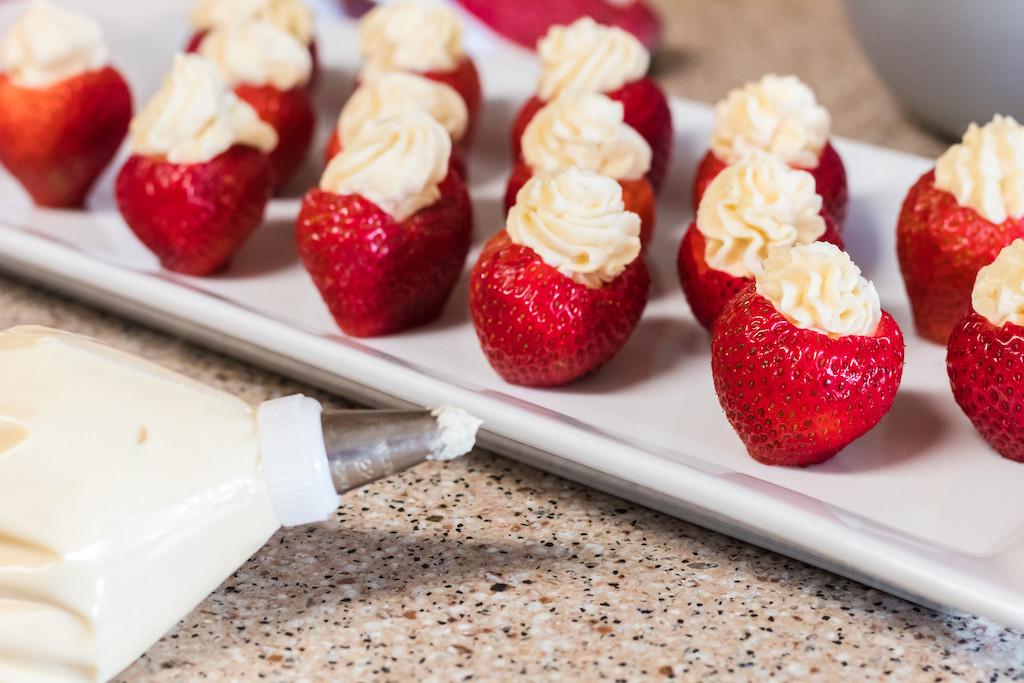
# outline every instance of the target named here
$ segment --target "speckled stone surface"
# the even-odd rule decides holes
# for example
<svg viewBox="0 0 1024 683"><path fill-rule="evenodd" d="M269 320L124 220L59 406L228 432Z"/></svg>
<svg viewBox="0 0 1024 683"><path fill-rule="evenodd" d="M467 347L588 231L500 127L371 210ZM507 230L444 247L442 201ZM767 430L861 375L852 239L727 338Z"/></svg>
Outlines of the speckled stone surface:
<svg viewBox="0 0 1024 683"><path fill-rule="evenodd" d="M981 619L945 616L803 564L480 450L449 463L430 463L347 495L333 520L281 532L116 680L126 683L185 681L266 681L647 680L741 681L759 679L826 681L987 681L1024 679L1024 636ZM667 18L666 50L656 58L657 71L673 94L713 103L731 87L769 71L799 74L833 113L835 133L933 156L947 144L915 128L881 87L849 35L836 0L658 0ZM89 334L255 402L300 390L334 406L345 404L318 391L0 276L0 326L34 322Z"/></svg>

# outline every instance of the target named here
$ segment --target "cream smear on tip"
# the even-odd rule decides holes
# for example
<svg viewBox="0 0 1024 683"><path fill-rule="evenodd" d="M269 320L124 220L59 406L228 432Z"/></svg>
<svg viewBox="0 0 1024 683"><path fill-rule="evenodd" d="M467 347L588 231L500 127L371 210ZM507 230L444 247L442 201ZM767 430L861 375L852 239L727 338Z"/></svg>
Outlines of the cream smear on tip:
<svg viewBox="0 0 1024 683"><path fill-rule="evenodd" d="M87 16L66 10L43 0L33 0L4 37L0 47L0 61L13 82L18 85L31 88L43 88L77 75L104 67L107 63L107 53L99 23Z"/></svg>
<svg viewBox="0 0 1024 683"><path fill-rule="evenodd" d="M426 459L431 460L450 460L469 452L474 446L478 429L483 424L482 420L471 415L463 409L454 405L446 404L433 409L431 413L435 418L440 429L440 438Z"/></svg>
<svg viewBox="0 0 1024 683"><path fill-rule="evenodd" d="M0 679L6 683L106 681L130 664L262 546L279 526L261 470L254 411L240 399L83 337L40 327L19 327L0 333L0 590L7 606L0 613Z"/></svg>

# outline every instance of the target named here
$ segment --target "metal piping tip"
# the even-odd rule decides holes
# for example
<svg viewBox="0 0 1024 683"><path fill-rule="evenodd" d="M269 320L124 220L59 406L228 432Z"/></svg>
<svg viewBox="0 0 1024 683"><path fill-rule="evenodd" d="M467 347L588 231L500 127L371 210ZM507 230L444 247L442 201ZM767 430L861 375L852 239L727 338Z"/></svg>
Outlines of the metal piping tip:
<svg viewBox="0 0 1024 683"><path fill-rule="evenodd" d="M446 405L432 410L357 410L325 411L321 417L324 439L331 477L336 491L340 494L428 460L450 459L468 452L475 442L475 435L481 421L459 408Z"/></svg>

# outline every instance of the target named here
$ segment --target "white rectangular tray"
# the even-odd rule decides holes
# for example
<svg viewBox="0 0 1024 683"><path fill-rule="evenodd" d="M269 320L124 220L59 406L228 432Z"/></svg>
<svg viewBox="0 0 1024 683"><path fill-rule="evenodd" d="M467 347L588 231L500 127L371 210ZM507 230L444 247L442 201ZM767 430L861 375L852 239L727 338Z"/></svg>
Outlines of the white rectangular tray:
<svg viewBox="0 0 1024 683"><path fill-rule="evenodd" d="M112 184L117 162L101 180L86 211L37 210L10 177L0 173L0 269L364 402L378 406L461 404L484 419L483 445L549 470L940 609L978 614L1011 626L1024 627L1024 544L1022 540L1024 467L998 457L974 432L953 401L945 375L944 350L915 337L894 254L894 227L902 196L930 161L842 139L836 143L849 171L852 202L846 235L848 250L878 287L884 304L903 327L908 343L904 380L893 409L877 428L823 465L805 469L771 468L750 460L719 408L710 377L707 334L693 321L677 282L674 261L682 231L693 216L688 200L693 168L706 147L712 117L708 107L675 99L676 154L661 205L650 261L654 281L650 305L627 347L600 372L561 389L535 390L508 386L488 367L468 317L464 276L442 319L422 329L380 339L354 340L341 335L297 259L292 240L298 198L274 200L265 223L226 273L201 280L164 273L122 222L113 203ZM488 100L471 169L477 236L466 273L484 241L501 226L500 203L509 166L507 143L511 116L532 89L537 68L530 54L493 43L477 55ZM154 4L119 0L84 4L105 22L113 59L130 79L138 107L152 94L186 35L186 1ZM325 65L319 100L324 125L301 184L315 184L325 137L349 90L356 61L353 27L323 11L318 42ZM0 7L0 28L7 27L19 4Z"/></svg>

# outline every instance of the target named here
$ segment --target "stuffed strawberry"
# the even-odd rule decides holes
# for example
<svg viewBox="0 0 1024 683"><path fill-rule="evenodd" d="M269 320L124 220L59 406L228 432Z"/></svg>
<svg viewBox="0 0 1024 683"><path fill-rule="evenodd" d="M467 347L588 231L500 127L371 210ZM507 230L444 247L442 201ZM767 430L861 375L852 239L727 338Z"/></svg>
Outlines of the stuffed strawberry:
<svg viewBox="0 0 1024 683"><path fill-rule="evenodd" d="M262 119L274 127L279 141L268 157L275 177L275 186L279 189L288 182L305 159L314 134L316 119L312 101L307 85L311 75L312 64L307 49L288 32L267 21L255 22L249 21L211 30L200 43L198 53L216 64L237 96L251 105Z"/></svg>
<svg viewBox="0 0 1024 683"><path fill-rule="evenodd" d="M646 174L655 192L659 192L668 168L673 145L673 131L671 114L666 97L660 87L646 75L650 64L650 54L635 37L619 28L600 25L588 16L568 26L554 26L537 45L542 67L536 93L521 108L513 124L512 133L513 160L521 159L521 139L529 122L546 103L561 94L601 93L623 104L624 110L623 121L642 135L650 147L652 154L650 168Z"/></svg>
<svg viewBox="0 0 1024 683"><path fill-rule="evenodd" d="M523 0L514 3L489 0L456 0L462 6L495 32L531 50L553 25L567 25L585 15L604 25L617 26L631 33L648 49L654 51L660 40L661 22L656 12L643 0Z"/></svg>
<svg viewBox="0 0 1024 683"><path fill-rule="evenodd" d="M951 331L947 349L947 369L954 398L981 436L1003 457L1024 463L1024 326L1024 240L1018 238L1002 249L992 263L980 269L972 293L972 304Z"/></svg>
<svg viewBox="0 0 1024 683"><path fill-rule="evenodd" d="M0 49L4 70L0 75L0 161L28 192L36 204L49 207L80 207L97 178L116 153L126 134L132 111L130 91L123 78L107 61L99 25L91 19L59 8L41 0L30 4L6 36Z"/></svg>
<svg viewBox="0 0 1024 683"><path fill-rule="evenodd" d="M204 275L221 269L260 223L272 190L273 175L266 153L278 143L273 127L259 119L254 109L231 93L214 64L199 55L176 56L173 71L165 78L162 88L131 123L131 155L122 168L114 185L118 207L125 221L140 240L156 254L164 268L185 274Z"/></svg>
<svg viewBox="0 0 1024 683"><path fill-rule="evenodd" d="M897 251L902 275L910 301L917 333L927 339L943 344L947 341L950 330L969 307L972 287L979 269L993 261L1000 250L1014 239L1024 236L1024 130L1013 118L997 116L982 128L972 123L960 144L954 145L937 160L935 169L924 174L910 190L903 204L897 226Z"/></svg>
<svg viewBox="0 0 1024 683"><path fill-rule="evenodd" d="M229 27L239 23L268 22L289 33L307 49L311 64L310 75L305 86L311 89L317 80L319 68L314 28L315 16L311 9L299 0L196 0L189 15L193 30L185 49L189 53L198 51L207 33L215 29Z"/></svg>
<svg viewBox="0 0 1024 683"><path fill-rule="evenodd" d="M344 140L352 140L367 122L380 118L416 111L427 113L443 125L451 137L453 143L451 161L452 169L465 179L465 160L470 150L469 140L466 134L468 129L468 112L463 99L454 89L447 85L410 72L387 72L369 82L361 84L349 98L342 109L337 125L328 142L325 156L328 163L344 147Z"/></svg>
<svg viewBox="0 0 1024 683"><path fill-rule="evenodd" d="M319 187L306 194L297 221L297 247L302 260L340 329L350 336L365 337L391 334L434 321L441 313L465 263L472 237L472 210L465 186L459 175L449 172L450 139L447 132L436 120L420 111L367 122L353 140L328 164Z"/></svg>
<svg viewBox="0 0 1024 683"><path fill-rule="evenodd" d="M474 61L463 51L462 40L463 27L461 17L450 7L425 0L401 0L396 2L379 5L362 17L359 27L359 44L364 63L359 76L360 82L370 82L385 72L400 71L411 72L449 86L462 96L468 113L468 124L463 136L467 145L471 144L479 116L482 100L480 79Z"/></svg>
<svg viewBox="0 0 1024 683"><path fill-rule="evenodd" d="M772 248L807 243L820 239L844 247L829 216L822 211L822 198L815 191L814 179L809 173L792 169L776 157L764 152L752 151L717 176L710 184L698 209L696 218L684 235L677 257L677 268L681 284L692 312L700 324L709 331L729 300L748 284L761 269L761 263Z"/></svg>
<svg viewBox="0 0 1024 683"><path fill-rule="evenodd" d="M844 164L829 140L830 117L827 111L816 103L814 92L794 76L767 75L760 80L730 92L715 108L715 121L711 139L711 147L698 166L693 187L693 206L698 206L708 183L724 168L751 150L771 152L793 167L810 172L815 178L817 192L823 199L825 212L831 216L838 232L842 232L848 207L848 190Z"/></svg>
<svg viewBox="0 0 1024 683"><path fill-rule="evenodd" d="M648 298L649 276L640 254L639 217L625 210L619 185L609 178L573 167L559 173L538 175L525 184L508 216L507 226L488 242L473 269L470 282L470 314L483 350L495 371L510 383L531 386L563 385L604 365L621 349L637 325Z"/></svg>
<svg viewBox="0 0 1024 683"><path fill-rule="evenodd" d="M624 123L624 105L601 94L560 95L542 108L525 128L522 144L522 159L516 162L506 190L504 211L511 209L520 188L536 173L549 173L573 166L613 178L621 185L625 209L641 217L641 246L644 251L651 240L655 218L655 200L652 186L646 176L651 164L651 148L635 129Z"/></svg>
<svg viewBox="0 0 1024 683"><path fill-rule="evenodd" d="M875 426L891 407L902 376L905 343L894 319L880 309L877 294L845 253L833 244L821 242L773 250L763 263L763 270L728 303L713 328L711 362L715 390L727 418L753 458L764 464L804 466L823 462Z"/></svg>

